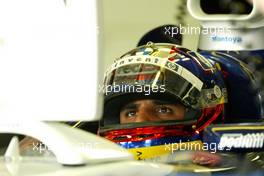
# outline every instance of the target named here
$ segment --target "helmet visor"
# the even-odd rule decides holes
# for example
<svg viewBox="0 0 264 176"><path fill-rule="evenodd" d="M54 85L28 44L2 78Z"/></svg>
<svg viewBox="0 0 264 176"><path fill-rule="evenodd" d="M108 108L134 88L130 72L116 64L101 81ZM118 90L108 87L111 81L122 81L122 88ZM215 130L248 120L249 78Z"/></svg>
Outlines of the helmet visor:
<svg viewBox="0 0 264 176"><path fill-rule="evenodd" d="M202 81L186 69L179 65L166 59L155 57L150 56L146 57L140 56L141 57L131 56L118 60L110 69L106 74L107 75L104 83L105 85L105 95L113 94L136 93L142 93L146 95L153 93L163 93L168 92L173 95L177 97L186 105L196 107L198 106L198 102L195 100L198 100L203 85Z"/></svg>
<svg viewBox="0 0 264 176"><path fill-rule="evenodd" d="M120 104L124 105L129 102L127 97L139 97L143 99L163 99L163 97L170 97L184 105L189 110L185 115L185 117L181 119L185 121L187 120L194 119L198 111L206 107L212 107L223 103L224 91L217 87L206 89L203 88L203 82L190 71L178 64L167 59L153 56L146 56L131 56L120 59L115 62L106 73L104 84L106 99L105 101L106 107L108 102L116 98L116 101L120 101ZM122 97L126 96L126 101L122 102L122 98L118 99L116 97ZM106 117L109 113L105 113ZM129 99L133 101L133 98ZM113 122L113 119L109 120Z"/></svg>

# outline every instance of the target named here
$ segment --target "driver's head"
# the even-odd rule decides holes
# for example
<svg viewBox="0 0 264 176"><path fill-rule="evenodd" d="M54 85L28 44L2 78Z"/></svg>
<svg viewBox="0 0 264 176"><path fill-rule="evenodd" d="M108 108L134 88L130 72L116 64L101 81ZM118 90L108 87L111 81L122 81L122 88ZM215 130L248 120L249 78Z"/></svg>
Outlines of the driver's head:
<svg viewBox="0 0 264 176"><path fill-rule="evenodd" d="M177 124L188 124L195 131L200 131L221 115L223 112L226 94L225 86L218 67L207 59L197 53L173 44L159 44L149 43L133 50L125 54L116 60L110 68L106 72L104 81L105 95L103 121L101 124L101 129L117 126L124 124L134 124L139 125L140 123L151 122L159 123L168 122L177 122Z"/></svg>

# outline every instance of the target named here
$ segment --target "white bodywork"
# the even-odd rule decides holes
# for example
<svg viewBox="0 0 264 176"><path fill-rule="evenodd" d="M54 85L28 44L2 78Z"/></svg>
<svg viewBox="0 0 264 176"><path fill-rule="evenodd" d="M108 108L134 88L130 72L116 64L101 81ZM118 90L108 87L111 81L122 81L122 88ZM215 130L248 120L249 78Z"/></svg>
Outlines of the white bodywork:
<svg viewBox="0 0 264 176"><path fill-rule="evenodd" d="M97 58L97 23L96 0L12 0L0 0L0 80L1 84L0 89L0 116L6 119L53 120L63 120L67 121L74 120L94 120L100 118L101 102L101 93L99 96L98 86L103 70L100 74L98 70L101 60Z"/></svg>
<svg viewBox="0 0 264 176"><path fill-rule="evenodd" d="M202 50L227 50L229 51L234 50L238 51L249 50L262 50L264 45L264 41L259 39L264 39L264 17L261 11L258 0L253 0L252 3L253 7L252 11L248 14L239 15L237 14L206 14L202 9L200 4L200 0L187 0L187 6L188 10L192 17L199 21L201 24L199 44L198 48Z"/></svg>
<svg viewBox="0 0 264 176"><path fill-rule="evenodd" d="M0 160L0 175L3 176L85 176L89 175L94 176L125 176L123 175L130 176L144 176L148 175L159 176L167 175L172 172L173 167L168 165L160 164L156 164L136 161L132 161L112 162L100 164L88 164L90 165L72 167L68 166L63 166L56 162L55 158L31 157L26 157L28 158L23 158L20 162L16 163L5 163L1 157Z"/></svg>
<svg viewBox="0 0 264 176"><path fill-rule="evenodd" d="M73 175L77 176L90 175L113 175L117 176L130 175L167 175L172 172L173 166L162 164L157 164L145 162L133 161L132 155L125 150L114 143L93 134L78 129L72 128L67 125L56 123L33 122L23 123L8 123L1 123L0 133L17 133L31 136L39 140L48 146L50 151L55 155L41 156L20 156L18 139L15 137L12 139L4 156L0 158L0 176L31 176L56 176L60 175L62 176ZM85 144L97 144L88 147L84 145ZM36 152L40 152L38 149Z"/></svg>

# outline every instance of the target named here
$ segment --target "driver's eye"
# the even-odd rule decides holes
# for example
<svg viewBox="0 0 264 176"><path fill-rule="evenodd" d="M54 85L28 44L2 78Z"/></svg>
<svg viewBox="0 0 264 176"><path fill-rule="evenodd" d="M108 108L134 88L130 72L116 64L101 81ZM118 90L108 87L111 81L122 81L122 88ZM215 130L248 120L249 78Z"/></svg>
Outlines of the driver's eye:
<svg viewBox="0 0 264 176"><path fill-rule="evenodd" d="M160 106L156 108L156 112L163 114L169 114L173 112L171 108L164 106Z"/></svg>
<svg viewBox="0 0 264 176"><path fill-rule="evenodd" d="M125 114L126 117L132 117L136 116L136 111L134 110L129 110L131 111L127 111Z"/></svg>

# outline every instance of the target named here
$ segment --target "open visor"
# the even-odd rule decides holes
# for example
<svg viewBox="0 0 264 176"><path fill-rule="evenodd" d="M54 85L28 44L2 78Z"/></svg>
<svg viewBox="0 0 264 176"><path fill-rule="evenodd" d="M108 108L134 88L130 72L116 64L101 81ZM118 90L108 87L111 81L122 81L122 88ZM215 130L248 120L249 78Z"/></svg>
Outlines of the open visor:
<svg viewBox="0 0 264 176"><path fill-rule="evenodd" d="M197 77L185 68L178 64L167 59L153 56L144 56L129 56L116 61L106 73L106 76L104 81L105 107L107 110L107 102L115 100L120 104L124 105L130 101L135 100L135 98L142 99L151 99L166 100L170 99L179 102L189 109L193 110L191 117L187 117L183 120L189 120L194 117L195 111L208 107L212 107L223 102L223 91L217 86L207 89L203 89L203 82ZM114 110L111 108L111 112L107 112L106 116ZM114 106L117 109L119 105Z"/></svg>
<svg viewBox="0 0 264 176"><path fill-rule="evenodd" d="M186 106L194 108L194 109L214 106L222 102L223 92L217 85L211 89L203 89L203 82L197 77L185 68L174 62L170 61L166 58L161 58L153 56L131 56L129 57L123 58L115 62L110 69L106 73L107 76L104 82L105 87L105 94L111 97L111 95L115 96L132 93L143 94L147 96L155 93L164 94L168 94L173 96L179 100Z"/></svg>
<svg viewBox="0 0 264 176"><path fill-rule="evenodd" d="M119 60L112 65L111 69L107 72L107 76L105 82L105 94L113 94L136 93L148 95L152 93L169 93L177 97L184 105L191 106L197 108L198 104L197 100L200 95L203 83L194 75L186 69L179 65L166 59L155 57L150 56L146 57L140 56L141 57L131 56Z"/></svg>

